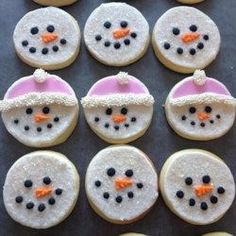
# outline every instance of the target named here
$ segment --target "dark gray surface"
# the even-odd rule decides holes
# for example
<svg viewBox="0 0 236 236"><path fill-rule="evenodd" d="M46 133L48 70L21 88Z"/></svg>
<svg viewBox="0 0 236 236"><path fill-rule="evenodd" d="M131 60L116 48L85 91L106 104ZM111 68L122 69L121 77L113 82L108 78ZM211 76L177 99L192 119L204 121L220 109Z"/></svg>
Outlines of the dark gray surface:
<svg viewBox="0 0 236 236"><path fill-rule="evenodd" d="M77 167L81 176L81 190L78 202L71 216L61 224L48 230L34 230L22 226L14 222L6 213L2 200L2 193L0 200L0 235L44 235L115 236L121 233L132 231L140 232L155 236L197 236L207 232L223 230L236 234L236 206L236 202L223 218L213 225L205 226L194 226L184 222L170 212L160 197L151 212L142 220L133 224L123 226L110 224L97 216L89 206L84 192L84 176L89 162L96 153L108 145L97 137L89 128L86 123L81 108L79 123L73 135L63 144L50 149L64 153ZM161 106L164 102L169 90L181 79L186 76L172 72L161 65L157 60L150 46L147 54L139 62L121 69L139 78L145 83L156 100L155 111L152 124L144 136L131 144L141 149L148 154L153 161L159 173L164 162L173 152L187 148L200 148L208 150L222 157L230 167L236 180L236 169L235 148L236 131L235 127L225 136L217 140L208 142L195 142L186 140L179 137L169 128L165 119L164 112ZM207 74L222 81L236 97L235 67L236 63L236 48L235 44L236 32L236 0L206 0L205 2L195 5L215 20L221 32L222 38L222 45L220 54L217 59L207 70ZM30 0L0 0L0 95L2 99L8 87L19 78L33 73L34 69L26 65L17 58L13 49L12 36L15 25L22 16L29 11L40 7ZM95 81L108 75L118 73L120 69L105 66L97 62L90 56L82 43L81 52L75 63L71 67L54 72L70 83L79 98L85 95L88 90ZM36 149L29 148L16 141L12 136L8 134L1 120L0 122L0 185L3 186L6 173L12 164L21 156ZM155 22L165 11L174 6L180 5L174 0L131 0L127 2L136 7L144 14L150 24L151 31ZM81 29L83 29L86 19L94 8L104 1L98 0L79 0L78 3L64 9L73 15L79 22Z"/></svg>

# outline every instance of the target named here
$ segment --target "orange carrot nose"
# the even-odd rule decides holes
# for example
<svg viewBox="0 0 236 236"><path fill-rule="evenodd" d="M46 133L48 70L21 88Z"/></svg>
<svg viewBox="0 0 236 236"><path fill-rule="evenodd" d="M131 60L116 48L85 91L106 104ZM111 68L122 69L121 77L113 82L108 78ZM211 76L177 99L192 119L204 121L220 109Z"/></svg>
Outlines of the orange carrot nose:
<svg viewBox="0 0 236 236"><path fill-rule="evenodd" d="M127 178L116 178L115 181L115 189L118 191L123 190L125 188L131 187L133 185L133 181L131 179Z"/></svg>
<svg viewBox="0 0 236 236"><path fill-rule="evenodd" d="M112 118L113 122L118 124L121 123L125 122L127 118L123 115L113 115Z"/></svg>
<svg viewBox="0 0 236 236"><path fill-rule="evenodd" d="M34 121L37 123L41 123L46 121L50 119L50 116L40 113L38 113L34 115Z"/></svg>
<svg viewBox="0 0 236 236"><path fill-rule="evenodd" d="M201 121L205 121L209 119L210 117L210 115L204 112L199 112L197 115L199 120Z"/></svg>
<svg viewBox="0 0 236 236"><path fill-rule="evenodd" d="M35 192L35 197L38 198L42 198L47 196L50 195L53 190L51 187L40 187L36 189Z"/></svg>
<svg viewBox="0 0 236 236"><path fill-rule="evenodd" d="M47 44L56 40L57 40L58 36L57 34L53 33L46 33L42 35L41 38L44 43Z"/></svg>
<svg viewBox="0 0 236 236"><path fill-rule="evenodd" d="M130 33L130 29L117 29L119 30L114 30L113 33L113 38L118 39L122 38L126 36Z"/></svg>
<svg viewBox="0 0 236 236"><path fill-rule="evenodd" d="M192 42L196 40L200 37L200 34L198 33L187 33L183 35L182 36L181 38L184 43L188 43Z"/></svg>
<svg viewBox="0 0 236 236"><path fill-rule="evenodd" d="M199 197L207 195L207 194L212 192L214 188L213 184L204 184L202 185L198 185L194 187L195 193L196 196Z"/></svg>

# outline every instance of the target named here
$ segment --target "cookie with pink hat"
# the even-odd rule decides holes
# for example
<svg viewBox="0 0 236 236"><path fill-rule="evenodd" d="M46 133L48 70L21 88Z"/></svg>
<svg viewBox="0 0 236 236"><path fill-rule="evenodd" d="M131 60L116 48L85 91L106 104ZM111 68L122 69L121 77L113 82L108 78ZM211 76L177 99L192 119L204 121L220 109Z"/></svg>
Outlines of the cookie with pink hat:
<svg viewBox="0 0 236 236"><path fill-rule="evenodd" d="M49 6L65 6L70 5L76 2L78 0L32 0L35 2L42 5Z"/></svg>
<svg viewBox="0 0 236 236"><path fill-rule="evenodd" d="M22 143L28 146L37 147L49 147L63 142L70 136L76 125L78 117L79 109L78 101L74 92L68 83L57 76L49 74L41 69L37 69L33 75L24 77L16 81L7 91L3 99L0 103L0 110L2 113L2 119L9 133Z"/></svg>
<svg viewBox="0 0 236 236"><path fill-rule="evenodd" d="M54 70L64 68L74 62L78 55L80 47L81 35L79 26L76 20L69 14L63 10L55 7L47 7L34 10L29 12L20 19L15 28L13 35L13 39L16 52L20 59L29 65L38 68L42 68L48 70Z"/></svg>
<svg viewBox="0 0 236 236"><path fill-rule="evenodd" d="M195 140L203 140L203 141L215 139L220 137L227 133L233 125L235 119L236 109L236 100L225 86L225 85L215 79L207 77L204 71L196 70L193 76L188 77L176 84L169 94L166 100L165 107L166 116L169 123L176 133L185 138Z"/></svg>
<svg viewBox="0 0 236 236"><path fill-rule="evenodd" d="M128 143L142 136L148 128L151 122L153 111L154 98L149 92L146 86L141 81L125 72L120 72L119 74L103 78L94 84L85 97L83 97L81 101L88 124L95 133L104 140L110 143Z"/></svg>

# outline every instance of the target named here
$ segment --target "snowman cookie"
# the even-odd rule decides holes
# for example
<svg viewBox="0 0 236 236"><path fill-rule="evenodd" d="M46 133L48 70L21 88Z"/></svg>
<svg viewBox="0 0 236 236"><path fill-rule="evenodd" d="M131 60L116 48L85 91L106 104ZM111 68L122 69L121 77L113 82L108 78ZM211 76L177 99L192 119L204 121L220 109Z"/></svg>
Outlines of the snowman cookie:
<svg viewBox="0 0 236 236"><path fill-rule="evenodd" d="M158 188L157 175L153 166L149 158L141 151L135 147L124 145L117 145L115 146L111 146L102 150L93 158L88 167L86 175L85 186L88 199L91 206L95 211L98 214L106 220L113 223L122 224L132 223L144 216L144 214L148 212L158 198Z"/></svg>
<svg viewBox="0 0 236 236"><path fill-rule="evenodd" d="M220 82L212 78L206 77L205 72L204 71L196 70L194 75L187 78L176 84L167 97L165 107L166 116L169 124L179 135L185 138L195 140L209 140L219 138L229 131L233 124L235 119L236 109L236 101L225 86Z"/></svg>
<svg viewBox="0 0 236 236"><path fill-rule="evenodd" d="M99 61L107 65L116 66L124 66L133 63L142 57L145 53L149 44L149 26L143 15L135 8L125 3L112 2L112 3L101 4L98 8L95 9L89 17L85 25L84 34L85 44L92 55Z"/></svg>
<svg viewBox="0 0 236 236"><path fill-rule="evenodd" d="M125 143L130 142L142 136L148 128L152 119L154 98L150 94L148 90L144 84L133 76L131 76L124 72L120 72L118 75L110 76L102 79L95 83L89 91L86 97L82 98L81 102L84 109L85 116L88 123L92 130L100 137L104 140L110 143Z"/></svg>
<svg viewBox="0 0 236 236"><path fill-rule="evenodd" d="M21 224L32 228L43 229L51 227L60 223L71 213L76 203L79 192L80 182L78 173L74 165L63 155L59 153L50 151L37 151L26 155L17 160L8 171L3 189L3 197L5 208L12 219Z"/></svg>
<svg viewBox="0 0 236 236"><path fill-rule="evenodd" d="M73 90L68 83L57 76L51 75L41 69L37 69L33 75L21 78L17 81L9 88L0 104L0 110L2 113L2 119L9 133L22 143L28 146L37 147L47 147L59 144L65 141L70 135L77 124L79 109L78 101Z"/></svg>
<svg viewBox="0 0 236 236"><path fill-rule="evenodd" d="M202 2L205 0L177 0L178 2L186 4L193 4Z"/></svg>
<svg viewBox="0 0 236 236"><path fill-rule="evenodd" d="M42 5L51 6L65 6L70 5L76 2L78 0L32 0L35 2Z"/></svg>
<svg viewBox="0 0 236 236"><path fill-rule="evenodd" d="M14 30L13 39L17 55L26 63L34 67L38 67L49 70L61 69L70 65L76 58L79 52L81 37L80 30L77 21L69 14L63 10L53 7L48 7L46 8L42 8L29 12L19 21Z"/></svg>
<svg viewBox="0 0 236 236"><path fill-rule="evenodd" d="M159 60L168 68L177 72L184 73L191 73L198 69L206 68L216 57L219 51L221 42L219 30L214 22L209 17L199 10L192 7L182 6L180 7L175 7L169 10L159 18L154 28L152 39L154 51Z"/></svg>
<svg viewBox="0 0 236 236"><path fill-rule="evenodd" d="M189 223L199 225L204 225L213 223L219 220L227 211L230 207L235 197L235 183L231 172L228 167L220 158L209 152L198 149L188 149L173 154L165 163L161 171L160 178L160 187L163 198L169 208L178 216Z"/></svg>

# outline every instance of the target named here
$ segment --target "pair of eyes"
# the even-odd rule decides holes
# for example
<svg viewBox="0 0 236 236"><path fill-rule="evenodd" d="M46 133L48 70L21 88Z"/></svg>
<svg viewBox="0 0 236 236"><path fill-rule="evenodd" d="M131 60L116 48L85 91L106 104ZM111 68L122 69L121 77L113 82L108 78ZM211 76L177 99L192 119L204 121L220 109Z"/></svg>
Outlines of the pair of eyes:
<svg viewBox="0 0 236 236"><path fill-rule="evenodd" d="M40 29L36 26L34 27L32 27L30 31L32 35L34 35L38 34L39 30ZM55 31L55 27L52 25L48 25L46 29L49 33L53 33Z"/></svg>
<svg viewBox="0 0 236 236"><path fill-rule="evenodd" d="M211 113L212 112L212 108L210 106L206 106L204 110L206 113ZM194 107L190 107L189 110L190 113L192 114L196 113L197 109Z"/></svg>
<svg viewBox="0 0 236 236"><path fill-rule="evenodd" d="M126 21L121 21L120 24L121 29L122 28L126 28L128 26L128 22ZM108 29L111 28L112 25L110 21L106 21L103 25L104 25L104 27Z"/></svg>
<svg viewBox="0 0 236 236"><path fill-rule="evenodd" d="M207 184L211 182L211 179L209 175L204 175L202 178L202 182L205 184ZM194 180L190 177L187 177L186 179L185 177L185 181L186 185L192 185L193 181Z"/></svg>
<svg viewBox="0 0 236 236"><path fill-rule="evenodd" d="M116 173L116 170L112 167L108 169L107 170L107 174L109 177L113 177ZM125 175L128 177L132 177L133 175L133 170L131 169L129 169L125 171Z"/></svg>
<svg viewBox="0 0 236 236"><path fill-rule="evenodd" d="M33 184L32 180L28 179L24 181L24 186L27 188L29 188L33 186ZM43 178L43 182L45 185L49 185L52 181L51 181L50 177L47 176Z"/></svg>
<svg viewBox="0 0 236 236"><path fill-rule="evenodd" d="M50 110L50 108L48 107L44 107L42 110L43 113L45 114L49 114ZM31 108L27 108L26 110L26 114L31 115L33 113L33 109Z"/></svg>
<svg viewBox="0 0 236 236"><path fill-rule="evenodd" d="M124 107L120 110L120 112L121 114L126 115L128 113L128 109ZM113 112L112 108L107 108L106 110L106 114L109 115L111 115Z"/></svg>
<svg viewBox="0 0 236 236"><path fill-rule="evenodd" d="M172 30L172 33L175 35L179 35L180 33L180 29L178 27L174 27ZM189 28L190 31L195 32L199 29L198 28L196 25L191 25Z"/></svg>

